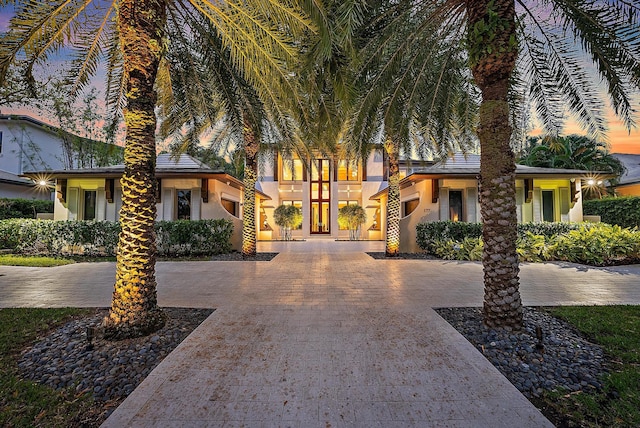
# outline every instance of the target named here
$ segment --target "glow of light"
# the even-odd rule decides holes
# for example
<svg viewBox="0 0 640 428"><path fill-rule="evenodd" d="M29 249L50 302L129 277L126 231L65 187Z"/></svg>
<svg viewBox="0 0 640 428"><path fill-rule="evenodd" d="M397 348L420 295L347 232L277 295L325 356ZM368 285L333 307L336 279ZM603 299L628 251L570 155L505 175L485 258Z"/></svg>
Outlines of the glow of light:
<svg viewBox="0 0 640 428"><path fill-rule="evenodd" d="M590 186L593 186L595 184L595 180L591 179L587 180L586 184Z"/></svg>

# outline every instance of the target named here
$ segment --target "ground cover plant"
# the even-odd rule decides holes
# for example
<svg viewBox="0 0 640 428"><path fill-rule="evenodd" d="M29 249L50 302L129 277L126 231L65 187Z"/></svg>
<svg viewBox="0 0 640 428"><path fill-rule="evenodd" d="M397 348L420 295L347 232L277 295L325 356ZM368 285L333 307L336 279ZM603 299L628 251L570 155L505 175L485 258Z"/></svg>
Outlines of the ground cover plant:
<svg viewBox="0 0 640 428"><path fill-rule="evenodd" d="M561 307L548 309L552 315L562 318L574 326L591 340L603 347L609 361L610 372L603 380L603 390L596 393L582 394L573 394L563 391L545 394L542 400L537 404L543 408L543 412L559 426L576 427L635 427L640 426L640 306L601 306L597 307Z"/></svg>
<svg viewBox="0 0 640 428"><path fill-rule="evenodd" d="M636 263L640 261L640 231L602 223L595 224L583 223L531 223L518 225L517 251L520 261L529 262L558 261L566 261L596 266L604 266ZM417 241L419 246L428 253L447 260L481 260L483 244L481 236L481 225L473 223L436 222L418 225Z"/></svg>

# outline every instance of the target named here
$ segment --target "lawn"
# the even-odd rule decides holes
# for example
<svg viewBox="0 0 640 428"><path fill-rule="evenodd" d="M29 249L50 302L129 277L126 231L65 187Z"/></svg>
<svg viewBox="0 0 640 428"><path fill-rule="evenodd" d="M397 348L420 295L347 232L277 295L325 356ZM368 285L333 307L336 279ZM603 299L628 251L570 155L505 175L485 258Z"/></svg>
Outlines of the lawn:
<svg viewBox="0 0 640 428"><path fill-rule="evenodd" d="M602 392L593 394L571 394L563 392L547 393L544 398L545 412L556 424L569 427L640 427L640 306L598 306L596 307L561 307L549 309L552 314L567 321L593 342L602 345L609 360L610 372L604 379Z"/></svg>
<svg viewBox="0 0 640 428"><path fill-rule="evenodd" d="M25 256L9 254L0 255L0 265L11 266L47 267L58 266L74 263L73 260L39 256Z"/></svg>

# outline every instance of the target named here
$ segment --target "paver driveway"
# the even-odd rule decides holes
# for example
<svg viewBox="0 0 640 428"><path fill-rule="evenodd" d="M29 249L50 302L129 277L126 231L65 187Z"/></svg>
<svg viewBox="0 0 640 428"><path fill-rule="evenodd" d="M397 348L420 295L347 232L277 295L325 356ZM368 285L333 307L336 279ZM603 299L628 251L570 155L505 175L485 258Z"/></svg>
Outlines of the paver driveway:
<svg viewBox="0 0 640 428"><path fill-rule="evenodd" d="M108 426L297 426L301 427L380 426L549 426L549 422L494 368L470 344L430 308L445 306L480 306L482 301L482 269L480 264L421 260L373 260L364 251L383 251L381 242L341 242L317 240L304 242L259 243L259 250L281 252L272 262L203 262L157 263L159 303L164 306L213 307L218 309L154 370L103 425ZM44 269L0 267L0 306L109 306L114 270L113 263L71 265ZM624 303L640 303L640 266L596 270L577 265L534 264L522 266L521 285L525 305Z"/></svg>

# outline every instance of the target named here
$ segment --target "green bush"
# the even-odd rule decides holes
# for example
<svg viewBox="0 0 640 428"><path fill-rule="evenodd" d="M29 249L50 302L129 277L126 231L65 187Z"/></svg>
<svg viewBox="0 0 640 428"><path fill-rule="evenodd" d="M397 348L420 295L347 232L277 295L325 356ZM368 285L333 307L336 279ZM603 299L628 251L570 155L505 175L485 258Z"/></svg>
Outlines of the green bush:
<svg viewBox="0 0 640 428"><path fill-rule="evenodd" d="M9 249L19 254L26 254L56 256L80 255L95 256L115 256L120 226L118 222L104 221L66 221L15 219L0 220L0 248ZM180 221L173 222L161 221L156 223L157 250L158 256L194 256L224 253L231 250L231 237L234 227L229 220Z"/></svg>
<svg viewBox="0 0 640 428"><path fill-rule="evenodd" d="M636 229L626 229L619 226L601 223L594 226L571 231L565 234L553 237L548 245L549 259L567 261L599 266L621 264L636 262L640 259L640 232Z"/></svg>
<svg viewBox="0 0 640 428"><path fill-rule="evenodd" d="M473 238L467 237L460 242L451 240L443 241L437 241L432 244L434 249L434 254L439 257L446 260L463 260L478 261L482 259L483 243L482 238Z"/></svg>
<svg viewBox="0 0 640 428"><path fill-rule="evenodd" d="M603 223L593 224L568 224L564 226L550 222L548 227L536 224L529 225L519 228L517 243L517 251L520 261L531 262L554 261L566 261L597 266L636 263L640 260L640 231ZM482 254L482 239L477 237L465 237L459 240L449 239L430 239L429 244L430 252L443 259L452 260L481 260ZM536 234L530 230L541 232ZM558 234L552 234L555 229Z"/></svg>
<svg viewBox="0 0 640 428"><path fill-rule="evenodd" d="M0 198L0 220L14 218L35 218L37 213L53 213L53 201L47 200L37 200L19 199Z"/></svg>
<svg viewBox="0 0 640 428"><path fill-rule="evenodd" d="M462 241L466 238L478 238L482 236L482 223L455 222L451 221L440 221L438 222L421 223L417 225L417 242L420 248L430 253L434 253L436 247L435 243L438 241Z"/></svg>
<svg viewBox="0 0 640 428"><path fill-rule="evenodd" d="M435 242L448 240L460 242L467 238L478 238L482 236L482 223L476 223L457 222L447 221L440 221L436 222L422 223L417 225L417 243L420 248L430 253L435 254ZM559 222L555 223L545 222L537 223L523 223L517 225L519 238L523 238L528 232L537 235L541 235L548 238L560 234L583 227L582 223L575 223Z"/></svg>
<svg viewBox="0 0 640 428"><path fill-rule="evenodd" d="M597 215L601 217L602 222L627 228L640 227L640 197L629 196L627 197L622 197L587 200L583 201L583 211L585 215Z"/></svg>

